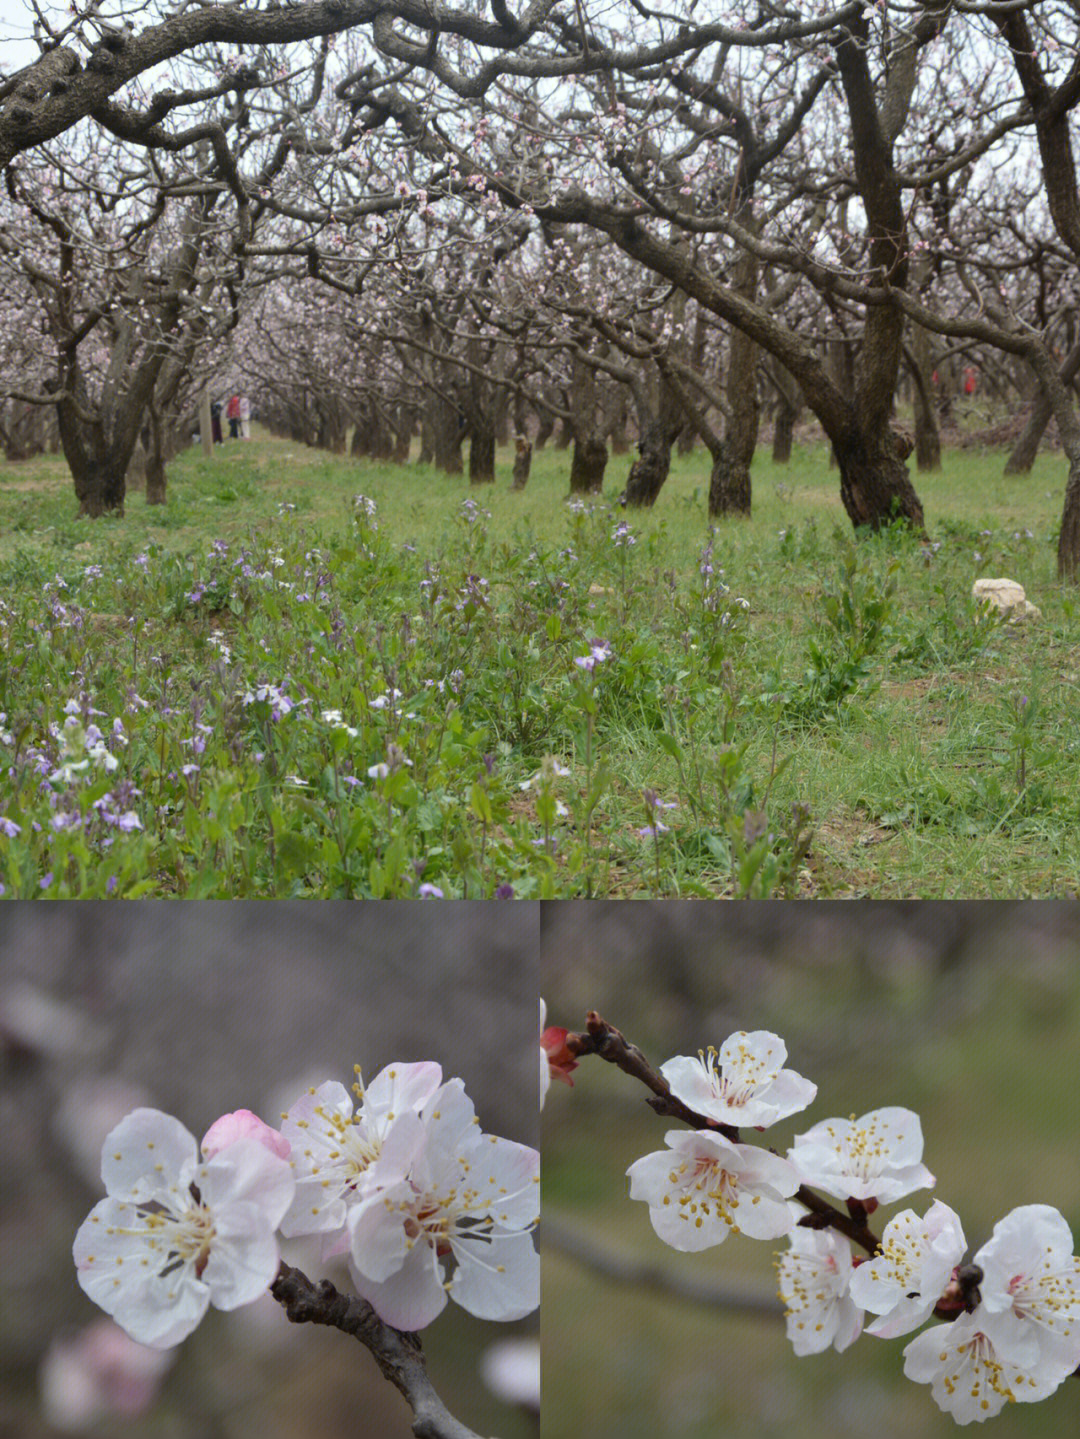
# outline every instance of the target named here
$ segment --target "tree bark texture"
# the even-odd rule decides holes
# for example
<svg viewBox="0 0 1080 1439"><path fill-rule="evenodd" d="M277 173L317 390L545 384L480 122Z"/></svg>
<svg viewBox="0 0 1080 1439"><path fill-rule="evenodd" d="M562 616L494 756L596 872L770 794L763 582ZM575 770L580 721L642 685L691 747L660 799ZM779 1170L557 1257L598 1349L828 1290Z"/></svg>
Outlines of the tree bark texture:
<svg viewBox="0 0 1080 1439"><path fill-rule="evenodd" d="M639 456L631 466L622 500L628 507L641 508L653 506L669 474L673 439L669 425L661 418L657 418L646 426L639 441Z"/></svg>
<svg viewBox="0 0 1080 1439"><path fill-rule="evenodd" d="M941 470L941 443L932 385L933 363L928 332L923 327L912 324L911 328L908 357L914 387L913 406L916 469L923 473Z"/></svg>
<svg viewBox="0 0 1080 1439"><path fill-rule="evenodd" d="M515 456L513 469L511 490L520 491L525 489L530 475L533 447L524 434L518 434L515 441Z"/></svg>
<svg viewBox="0 0 1080 1439"><path fill-rule="evenodd" d="M469 478L471 484L494 483L495 476L496 431L488 425L480 429L474 429L470 437L469 452Z"/></svg>
<svg viewBox="0 0 1080 1439"><path fill-rule="evenodd" d="M570 490L572 494L601 492L608 456L607 446L603 440L595 436L588 436L581 440L575 440L573 445L570 476Z"/></svg>
<svg viewBox="0 0 1080 1439"><path fill-rule="evenodd" d="M462 474L464 467L462 453L463 431L458 408L439 396L434 396L431 401L431 414L433 449L433 460L435 467L449 474Z"/></svg>
<svg viewBox="0 0 1080 1439"><path fill-rule="evenodd" d="M834 444L840 472L842 502L854 528L865 526L875 531L897 520L906 520L921 533L924 528L924 516L921 503L911 483L906 466L897 453L896 440L892 431L872 435L856 430Z"/></svg>
<svg viewBox="0 0 1080 1439"><path fill-rule="evenodd" d="M785 395L779 394L773 429L772 459L775 464L789 464L792 453L794 428L797 417L797 411Z"/></svg>

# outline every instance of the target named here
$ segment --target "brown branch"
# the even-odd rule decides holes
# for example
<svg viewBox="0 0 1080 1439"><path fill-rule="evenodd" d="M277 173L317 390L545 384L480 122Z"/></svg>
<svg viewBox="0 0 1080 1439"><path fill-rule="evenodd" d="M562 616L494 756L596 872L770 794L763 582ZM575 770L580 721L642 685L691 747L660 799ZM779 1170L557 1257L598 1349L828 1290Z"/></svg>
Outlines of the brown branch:
<svg viewBox="0 0 1080 1439"><path fill-rule="evenodd" d="M865 1222L866 1210L859 1200L848 1200L849 1214L845 1214L804 1185L800 1185L793 1198L811 1212L798 1221L800 1226L813 1229L834 1228L866 1250L869 1255L875 1256L881 1249L880 1239L869 1229Z"/></svg>
<svg viewBox="0 0 1080 1439"><path fill-rule="evenodd" d="M660 1072L651 1066L638 1048L627 1040L619 1030L609 1024L595 1011L589 1010L586 1016L587 1033L567 1033L566 1046L576 1056L596 1054L646 1085L656 1097L646 1102L659 1114L682 1120L693 1128L715 1130L730 1140L737 1141L740 1133L736 1127L719 1123L696 1113L672 1095L668 1084Z"/></svg>
<svg viewBox="0 0 1080 1439"><path fill-rule="evenodd" d="M657 1113L679 1119L696 1129L717 1131L733 1142L739 1141L739 1128L712 1120L694 1112L671 1094L669 1085L660 1072L651 1066L641 1051L596 1012L590 1010L586 1016L586 1033L567 1033L566 1046L576 1057L595 1053L646 1085L655 1097L647 1101ZM835 1228L872 1255L879 1253L881 1240L866 1226L866 1209L859 1200L848 1201L849 1212L845 1213L802 1184L793 1197L811 1212L799 1221L800 1226L814 1229Z"/></svg>
<svg viewBox="0 0 1080 1439"><path fill-rule="evenodd" d="M448 1411L434 1389L427 1374L419 1335L400 1331L384 1323L365 1299L339 1292L328 1280L313 1282L301 1271L283 1262L270 1290L291 1322L319 1324L334 1327L357 1339L370 1351L383 1375L401 1392L413 1411L412 1430L417 1439L480 1439Z"/></svg>

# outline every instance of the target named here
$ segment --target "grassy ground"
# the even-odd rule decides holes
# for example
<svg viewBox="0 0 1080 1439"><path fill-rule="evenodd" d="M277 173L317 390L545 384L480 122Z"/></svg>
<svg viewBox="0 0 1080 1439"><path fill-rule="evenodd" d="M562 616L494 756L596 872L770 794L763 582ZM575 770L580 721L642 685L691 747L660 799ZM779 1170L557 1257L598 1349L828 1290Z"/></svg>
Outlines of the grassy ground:
<svg viewBox="0 0 1080 1439"><path fill-rule="evenodd" d="M543 1115L544 1213L598 1248L659 1271L658 1287L623 1283L543 1246L544 1435L550 1439L593 1433L599 1439L781 1439L797 1432L801 1439L944 1438L957 1432L953 1420L938 1410L927 1388L904 1378L902 1352L908 1337L887 1341L864 1335L847 1352L795 1357L779 1317L745 1315L716 1304L694 1304L664 1289L665 1279L775 1294L774 1257L787 1246L736 1236L700 1254L679 1254L656 1239L644 1204L627 1200L625 1170L643 1154L661 1149L668 1123L649 1113L641 1086L600 1060L585 1059L574 1076L574 1089L553 1085ZM1004 1214L1020 1204L1047 1203L1061 1210L1075 1231L1080 1217L1080 1174L1075 1143L1080 1107L1072 1079L1080 1013L1080 977L1068 951L1037 974L1021 954L1002 966L975 960L939 975L917 963L882 963L872 972L811 952L776 984L757 978L754 1002L717 1033L699 1019L689 1040L670 1021L678 996L666 990L672 972L649 959L632 982L633 994L599 979L587 1001L641 1045L654 1064L710 1043L719 1045L731 1028L775 1027L788 1044L790 1066L819 1085L811 1108L750 1139L785 1151L793 1136L830 1115L860 1114L884 1105L904 1105L919 1114L925 1138L924 1160L938 1184L873 1216L877 1234L893 1214L910 1206L921 1216L935 1197L957 1210L972 1255ZM1042 1404L1008 1406L990 1425L998 1439L1059 1435L1075 1421L1075 1379ZM712 1003L720 1003L733 964L723 945L721 919L710 939L703 933L695 973L716 972ZM544 974L550 1022L580 1026L577 1006L565 1007L554 975ZM650 1020L630 1029L629 1011L647 1010Z"/></svg>
<svg viewBox="0 0 1080 1439"><path fill-rule="evenodd" d="M804 447L788 466L754 465L755 518L718 527L702 578L708 472L702 455L680 458L654 512L627 516L603 501L575 514L565 506L568 454L542 451L526 492L510 494L508 454L495 487L478 488L423 468L359 464L262 437L203 458L193 449L171 466L169 506L150 510L134 495L123 520L79 524L61 460L0 466L0 576L6 657L0 688L11 766L0 810L21 832L0 838L0 873L9 894L415 895L428 882L449 897L607 895L1044 896L1080 890L1080 847L1075 772L1080 733L1077 596L1053 577L1064 468L1059 457L1041 456L1031 477L1003 480L1001 454L950 452L941 475L916 477L933 544L902 533L853 543L823 449ZM1043 618L1022 628L986 622L968 597L976 575L1006 575L1023 583ZM119 763L111 769L89 725L107 733L118 718L125 736L102 741ZM590 670L574 664L601 638L611 651ZM608 501L621 485L627 460L611 461ZM375 523L352 507L358 491L376 503Z"/></svg>

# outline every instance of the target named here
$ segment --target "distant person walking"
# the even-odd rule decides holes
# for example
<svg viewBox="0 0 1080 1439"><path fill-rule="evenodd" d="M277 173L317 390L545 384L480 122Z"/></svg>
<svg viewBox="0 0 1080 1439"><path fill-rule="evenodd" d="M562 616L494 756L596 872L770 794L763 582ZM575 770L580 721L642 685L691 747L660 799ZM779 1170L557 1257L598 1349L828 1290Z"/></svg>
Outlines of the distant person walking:
<svg viewBox="0 0 1080 1439"><path fill-rule="evenodd" d="M222 405L220 401L213 401L210 408L211 412L211 422L212 440L214 444L223 444L223 437L221 421Z"/></svg>
<svg viewBox="0 0 1080 1439"><path fill-rule="evenodd" d="M234 393L229 399L226 409L226 416L228 420L230 429L230 439L237 439L240 435L240 396Z"/></svg>
<svg viewBox="0 0 1080 1439"><path fill-rule="evenodd" d="M246 440L250 438L251 407L249 398L244 395L239 398L240 437Z"/></svg>

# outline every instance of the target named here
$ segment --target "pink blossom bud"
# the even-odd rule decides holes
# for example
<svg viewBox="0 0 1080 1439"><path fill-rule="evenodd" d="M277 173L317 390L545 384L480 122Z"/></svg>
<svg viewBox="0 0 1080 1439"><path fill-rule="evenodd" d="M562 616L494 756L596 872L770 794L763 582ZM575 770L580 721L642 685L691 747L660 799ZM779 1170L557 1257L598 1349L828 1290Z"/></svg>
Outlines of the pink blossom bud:
<svg viewBox="0 0 1080 1439"><path fill-rule="evenodd" d="M242 1139L255 1139L271 1152L282 1158L287 1158L291 1150L290 1143L277 1131L267 1125L249 1110L243 1109L223 1115L212 1124L202 1139L201 1147L204 1158L208 1159L231 1144Z"/></svg>
<svg viewBox="0 0 1080 1439"><path fill-rule="evenodd" d="M548 1027L542 1033L540 1043L547 1056L550 1075L572 1086L574 1081L570 1078L571 1072L577 1067L578 1059L566 1045L567 1029L558 1027Z"/></svg>

